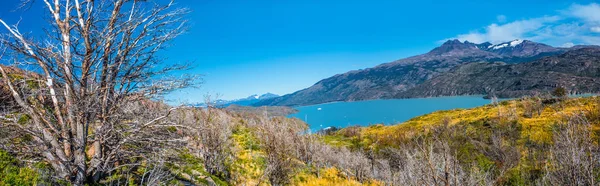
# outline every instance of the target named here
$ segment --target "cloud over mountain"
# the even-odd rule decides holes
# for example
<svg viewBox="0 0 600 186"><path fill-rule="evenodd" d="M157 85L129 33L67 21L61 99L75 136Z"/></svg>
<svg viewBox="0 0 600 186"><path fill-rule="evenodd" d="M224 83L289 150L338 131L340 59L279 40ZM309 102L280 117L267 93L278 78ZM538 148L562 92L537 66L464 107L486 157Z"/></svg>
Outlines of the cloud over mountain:
<svg viewBox="0 0 600 186"><path fill-rule="evenodd" d="M574 4L565 9L556 11L556 15L547 15L531 18L511 21L506 19L506 16L500 15L497 23L493 23L480 29L473 30L467 33L458 35L450 39L457 39L461 41L469 41L477 43L487 41L494 43L504 42L515 38L531 40L547 43L556 46L562 46L582 44L600 44L600 15L600 5L595 3L584 5Z"/></svg>

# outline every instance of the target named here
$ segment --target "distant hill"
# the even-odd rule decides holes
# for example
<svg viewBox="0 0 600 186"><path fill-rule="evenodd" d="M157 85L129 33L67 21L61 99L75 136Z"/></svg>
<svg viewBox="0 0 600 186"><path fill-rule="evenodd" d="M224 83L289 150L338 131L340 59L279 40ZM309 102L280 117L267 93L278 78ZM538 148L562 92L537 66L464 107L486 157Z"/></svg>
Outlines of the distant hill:
<svg viewBox="0 0 600 186"><path fill-rule="evenodd" d="M507 65L524 63L538 60L545 57L560 55L568 51L585 48L597 48L597 46L576 46L569 48L559 48L527 40L515 40L497 44L485 43L477 44L466 41L450 40L438 47L425 54L415 56L379 65L372 68L352 71L321 80L312 86L294 93L275 98L263 100L254 104L256 106L267 105L290 106L307 105L338 101L350 101L376 99L381 99L450 95L458 95L462 93L481 92L493 92L497 90L477 91L434 91L447 87L428 87L419 85L437 77L451 77L451 74L443 75L465 64L485 62L490 64L479 64L485 66L489 65L494 66L499 62ZM505 95L517 96L525 92L519 91L511 93ZM462 71L473 68L477 71L477 66L464 66ZM430 92L426 95L417 95L417 92ZM546 75L530 76L530 78L541 77L546 77ZM417 87L420 91L410 90ZM539 73L545 73L540 68ZM465 82L458 82L468 84L473 82ZM498 87L488 87L493 89ZM431 88L431 92L426 89Z"/></svg>
<svg viewBox="0 0 600 186"><path fill-rule="evenodd" d="M245 106L241 106L236 104L232 104L224 108L224 109L229 111L234 112L241 114L262 115L262 116L273 117L280 116L284 117L290 114L292 114L298 112L298 110L289 107L283 106L263 106L259 107Z"/></svg>
<svg viewBox="0 0 600 186"><path fill-rule="evenodd" d="M231 105L248 106L249 106L256 103L260 101L275 98L280 96L275 94L270 93L266 93L261 95L260 96L256 94L249 96L245 98L232 100L221 100L223 99L216 100L212 102L212 105L219 107L227 107ZM200 104L196 104L193 106L201 107L205 107L207 103L198 103Z"/></svg>

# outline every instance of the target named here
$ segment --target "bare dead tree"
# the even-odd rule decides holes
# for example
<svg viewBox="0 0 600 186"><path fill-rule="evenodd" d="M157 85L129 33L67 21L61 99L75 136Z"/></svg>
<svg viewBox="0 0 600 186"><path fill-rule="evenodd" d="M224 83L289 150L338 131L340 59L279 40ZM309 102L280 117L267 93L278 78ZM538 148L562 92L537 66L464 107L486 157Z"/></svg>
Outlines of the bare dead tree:
<svg viewBox="0 0 600 186"><path fill-rule="evenodd" d="M297 164L294 159L299 157L297 149L299 144L295 141L294 136L297 135L303 131L301 125L295 121L291 121L287 119L279 118L273 118L261 117L262 126L258 132L259 138L262 142L264 148L267 155L266 159L267 163L266 169L264 173L272 185L286 185L289 183L289 179Z"/></svg>
<svg viewBox="0 0 600 186"><path fill-rule="evenodd" d="M50 164L59 177L78 185L91 181L97 181L115 168L119 161L126 157L126 146L154 138L143 131L175 126L178 124L164 120L176 109L159 106L160 114L138 114L145 109L131 109L132 106L140 108L148 107L148 98L158 98L165 93L176 89L194 85L194 76L173 77L169 76L171 71L186 69L187 65L160 65L165 60L157 56L157 52L168 46L169 42L184 32L186 23L183 17L189 10L175 7L173 1L163 3L159 1L125 0L42 0L49 14L50 22L47 35L43 41L35 39L20 32L17 25L10 25L0 18L0 23L7 29L0 42L9 49L4 59L21 68L26 68L41 75L34 82L40 86L33 91L26 91L25 84L9 77L8 67L0 67L3 83L8 89L23 114L30 118L29 125L15 126L12 128L31 136L34 147L39 156ZM90 149L88 158L86 156L86 149Z"/></svg>
<svg viewBox="0 0 600 186"><path fill-rule="evenodd" d="M448 130L438 128L431 138L427 137L420 137L414 140L415 146L407 148L397 152L402 159L402 164L400 164L400 171L394 175L398 176L393 180L399 185L488 185L493 185L494 183L492 176L488 171L478 169L477 166L462 165L458 160L455 152L450 146L447 134L439 133L439 131Z"/></svg>
<svg viewBox="0 0 600 186"><path fill-rule="evenodd" d="M511 169L518 165L521 155L515 143L520 137L519 127L517 123L511 122L502 123L498 120L490 120L485 123L490 127L490 133L483 133L479 136L467 136L469 142L475 146L475 149L496 163L494 167L494 176L498 179L502 178L503 175Z"/></svg>
<svg viewBox="0 0 600 186"><path fill-rule="evenodd" d="M167 185L167 183L174 179L174 176L167 170L166 166L168 162L163 154L162 154L164 150L158 150L155 155L148 158L145 160L149 163L145 165L143 173L140 181L140 185Z"/></svg>
<svg viewBox="0 0 600 186"><path fill-rule="evenodd" d="M596 143L592 140L592 131L590 122L583 116L576 115L569 118L565 124L558 125L554 132L554 143L550 151L549 163L546 168L547 174L543 180L548 184L571 185L598 185L598 172L600 156L598 156L600 149Z"/></svg>
<svg viewBox="0 0 600 186"><path fill-rule="evenodd" d="M198 145L197 152L202 159L205 167L211 175L217 175L224 178L230 177L226 164L233 160L232 159L233 153L230 148L233 143L231 137L233 128L231 118L226 113L210 107L205 109L192 111L193 121L200 127L195 132L195 134L199 139L200 144Z"/></svg>

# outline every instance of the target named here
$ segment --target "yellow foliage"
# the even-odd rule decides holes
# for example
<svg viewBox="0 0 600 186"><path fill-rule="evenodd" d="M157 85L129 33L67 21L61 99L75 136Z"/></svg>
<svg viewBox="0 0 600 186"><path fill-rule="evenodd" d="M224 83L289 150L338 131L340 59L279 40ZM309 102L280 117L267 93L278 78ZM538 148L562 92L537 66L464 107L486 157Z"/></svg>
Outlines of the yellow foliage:
<svg viewBox="0 0 600 186"><path fill-rule="evenodd" d="M267 185L268 181L262 180L264 178L262 177L266 165L265 162L266 153L259 148L258 147L259 143L251 131L247 128L242 126L238 126L238 128L232 135L233 140L237 150L235 163L231 166L232 172L233 183L236 185Z"/></svg>
<svg viewBox="0 0 600 186"><path fill-rule="evenodd" d="M530 117L525 117L525 108L524 104L528 104L532 100L528 99L513 100L505 101L497 105L487 105L470 109L457 109L453 110L439 111L416 117L400 124L387 126L379 125L361 128L359 137L352 138L358 140L362 147L369 148L378 148L382 146L394 146L403 141L409 140L417 135L426 133L433 127L446 123L450 126L460 124L468 124L480 121L493 120L500 123L517 122L522 128L521 137L537 143L552 143L552 125L563 122L566 117L576 114L588 114L594 112L598 112L598 106L599 98L595 97L577 98L568 99L557 103L545 105L540 114L536 112ZM467 127L467 130L476 131L476 127ZM343 142L334 140L334 144L346 144ZM594 130L600 130L600 127L595 125ZM343 133L343 130L337 133Z"/></svg>
<svg viewBox="0 0 600 186"><path fill-rule="evenodd" d="M526 143L552 144L553 127L557 124L565 122L568 117L576 114L597 119L590 119L594 131L600 131L600 110L598 97L566 99L555 103L549 102L544 104L537 98L504 101L497 105L487 105L470 109L458 109L435 112L417 117L396 125L385 126L380 124L367 127L356 127L346 128L330 135L318 136L325 143L337 147L362 148L368 148L376 150L386 147L399 147L404 142L408 142L421 135L428 135L433 128L442 125L464 127L465 135L475 134L489 137L489 131L506 127L514 127L513 133L517 141L512 141L511 145L518 145L521 155L521 159L531 157L529 153L545 153L526 150ZM268 185L269 182L264 174L266 166L266 155L252 129L239 124L232 136L235 146L235 159L231 166L232 179L231 184L236 185ZM369 181L363 184L355 178L346 174L340 169L333 167L316 170L312 167L305 165L301 169L296 169L290 185L305 185L309 186L316 185L384 185L376 181ZM543 162L529 163L521 163L529 161L522 160L517 166L518 170L533 170L544 166ZM598 132L592 135L600 135Z"/></svg>
<svg viewBox="0 0 600 186"><path fill-rule="evenodd" d="M349 139L341 135L322 135L324 136L319 136L321 141L322 141L327 144L336 147L348 147L353 145L353 144L349 142Z"/></svg>
<svg viewBox="0 0 600 186"><path fill-rule="evenodd" d="M351 177L347 177L343 174L335 167L330 168L326 168L319 171L319 176L309 173L303 172L295 176L293 185L304 186L328 186L332 185L341 186L350 186L369 185L373 186L384 185L376 181L371 181L367 183L362 183Z"/></svg>

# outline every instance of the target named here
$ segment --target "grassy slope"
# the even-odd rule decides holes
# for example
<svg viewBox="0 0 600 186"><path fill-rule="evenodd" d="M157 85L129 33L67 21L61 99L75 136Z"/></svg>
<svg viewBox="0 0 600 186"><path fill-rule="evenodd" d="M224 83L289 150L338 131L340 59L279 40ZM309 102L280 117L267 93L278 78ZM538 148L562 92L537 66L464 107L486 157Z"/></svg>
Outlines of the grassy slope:
<svg viewBox="0 0 600 186"><path fill-rule="evenodd" d="M374 150L378 152L382 149L390 147L395 148L400 148L404 145L409 144L417 138L429 135L432 129L445 125L457 128L455 135L450 141L456 145L452 148L456 149L460 162L466 164L476 164L479 168L486 169L503 167L504 162L499 162L491 157L485 155L485 146L489 146L493 134L500 134L503 144L516 147L520 156L516 166L509 169L500 182L509 185L524 185L529 178L522 176L538 174L547 165L544 157L547 157L549 146L553 144L552 134L555 126L565 123L568 117L581 116L592 124L592 139L599 143L600 125L600 97L588 97L586 98L574 98L554 103L542 103L541 99L534 98L505 101L497 105L488 105L470 109L459 109L435 112L417 117L403 123L389 126L377 125L366 127L360 127L346 128L329 135L323 136L322 140L326 143L335 146L344 146L353 149ZM537 102L538 107L534 108Z"/></svg>
<svg viewBox="0 0 600 186"><path fill-rule="evenodd" d="M582 113L596 123L595 127L598 129L597 117L592 114L598 112L600 99L595 97L587 98L573 98L562 102L549 104L542 104L539 115L535 110L531 117L526 117L526 109L537 102L541 104L541 100L528 99L505 101L497 105L488 105L471 109L459 109L435 112L417 117L403 123L389 126L377 125L366 127L343 129L330 135L321 136L322 141L332 146L341 147L372 149L378 150L387 147L400 147L402 143L411 140L415 137L428 132L434 127L446 123L450 126L461 126L464 130L464 136L471 136L475 138L484 138L494 130L506 130L502 127L510 125L516 125L518 134L514 134L518 138L514 141L506 142L519 146L522 154L528 153L525 147L527 143L534 143L542 145L552 144L552 131L554 125L562 122L568 116ZM263 175L266 168L266 154L256 135L256 129L245 125L241 123L236 125L232 135L235 155L234 162L228 166L232 175L229 185L270 185L267 177ZM304 165L297 169L291 179L293 185L362 185L358 181L351 179L346 179L337 168L333 167L317 170L309 166ZM493 166L495 162L486 157L481 153L477 152L472 145L466 144L458 150L463 153L463 162L475 162L483 168ZM521 162L520 169L529 165L525 162ZM380 185L380 183L373 181L370 185Z"/></svg>
<svg viewBox="0 0 600 186"><path fill-rule="evenodd" d="M387 126L379 125L375 125L367 127L343 129L331 135L323 137L324 141L329 144L336 146L361 147L371 147L375 148L388 147L395 147L405 140L410 140L418 134L429 131L433 127L440 125L446 121L449 125L461 125L467 127L466 134L481 132L486 125L480 125L490 122L505 123L514 122L521 128L520 132L521 140L530 140L536 143L543 144L547 144L552 143L552 131L553 125L563 122L568 117L577 114L584 114L588 119L592 119L595 131L599 129L596 114L599 110L598 104L600 100L598 97L589 97L585 98L574 98L558 103L548 104L544 104L540 115L536 112L530 117L526 117L525 111L527 106L535 103L535 99L529 99L511 100L502 102L496 106L492 104L470 109L459 109L442 111L438 111L428 114L416 117L400 124Z"/></svg>
<svg viewBox="0 0 600 186"><path fill-rule="evenodd" d="M234 140L235 147L237 150L235 161L231 166L231 171L233 175L234 185L265 185L269 182L262 176L266 167L265 152L261 149L259 140L254 136L250 128L243 126L239 126L234 131L232 136Z"/></svg>
<svg viewBox="0 0 600 186"><path fill-rule="evenodd" d="M260 142L256 137L254 131L255 129L247 127L243 125L239 125L234 131L232 137L237 151L235 161L231 166L230 169L233 175L232 185L270 185L268 179L263 174L266 168L266 152L262 148ZM334 167L317 170L314 170L314 167L308 166L297 161L303 165L294 171L296 172L292 175L291 182L292 185L301 185L305 186L320 185L364 185L354 179L349 179ZM382 185L374 180L373 182L366 185ZM315 171L319 172L318 177L315 173Z"/></svg>

